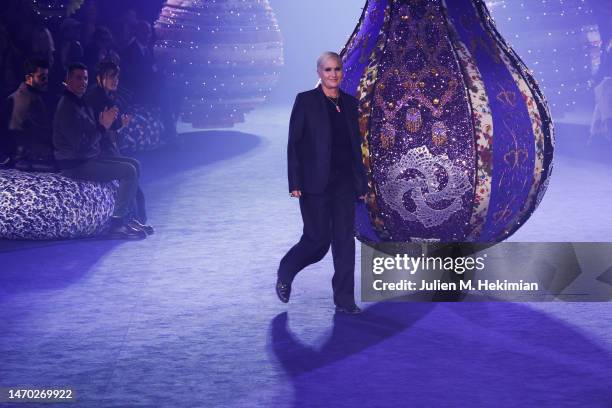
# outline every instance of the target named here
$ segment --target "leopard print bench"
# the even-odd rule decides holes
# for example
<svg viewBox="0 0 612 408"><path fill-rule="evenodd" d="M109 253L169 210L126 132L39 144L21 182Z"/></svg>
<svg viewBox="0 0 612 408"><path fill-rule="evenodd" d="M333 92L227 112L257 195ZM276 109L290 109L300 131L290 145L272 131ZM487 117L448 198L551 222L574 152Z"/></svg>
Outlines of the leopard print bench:
<svg viewBox="0 0 612 408"><path fill-rule="evenodd" d="M16 170L0 170L0 239L15 239L38 240L75 238L93 236L103 231L113 211L117 189L115 183L99 183L83 181L76 181L55 173L27 173Z"/></svg>

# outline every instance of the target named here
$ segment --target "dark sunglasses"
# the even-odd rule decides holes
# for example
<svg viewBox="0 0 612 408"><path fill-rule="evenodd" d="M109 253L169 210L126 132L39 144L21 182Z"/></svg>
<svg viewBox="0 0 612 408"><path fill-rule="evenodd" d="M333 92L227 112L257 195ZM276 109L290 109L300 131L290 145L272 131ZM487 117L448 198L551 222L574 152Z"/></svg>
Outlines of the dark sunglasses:
<svg viewBox="0 0 612 408"><path fill-rule="evenodd" d="M48 80L48 75L43 75L37 74L35 75L31 74L27 74L27 76L29 76L33 78L37 78L39 80Z"/></svg>

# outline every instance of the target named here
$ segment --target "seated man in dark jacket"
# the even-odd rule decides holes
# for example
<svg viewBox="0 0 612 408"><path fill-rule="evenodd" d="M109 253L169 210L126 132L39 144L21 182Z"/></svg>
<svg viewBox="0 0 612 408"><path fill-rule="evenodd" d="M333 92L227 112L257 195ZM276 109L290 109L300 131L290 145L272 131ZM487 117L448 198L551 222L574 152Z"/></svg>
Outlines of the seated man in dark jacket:
<svg viewBox="0 0 612 408"><path fill-rule="evenodd" d="M7 102L9 118L8 125L9 133L17 150L15 154L15 167L21 170L48 171L56 171L53 156L53 151L51 117L45 101L43 98L48 88L48 75L49 67L47 61L39 58L31 58L24 63L25 80L14 93L9 96Z"/></svg>
<svg viewBox="0 0 612 408"><path fill-rule="evenodd" d="M111 223L110 237L114 238L137 239L146 237L147 232L152 232L152 228L130 217L130 206L134 199L138 188L138 171L134 165L120 157L109 157L102 155L100 142L117 117L117 107L105 108L96 119L91 108L87 106L83 98L87 88L88 78L87 66L79 63L69 65L66 81L66 90L58 105L53 122L53 140L55 147L55 157L64 174L71 178L103 182L119 180L119 188Z"/></svg>

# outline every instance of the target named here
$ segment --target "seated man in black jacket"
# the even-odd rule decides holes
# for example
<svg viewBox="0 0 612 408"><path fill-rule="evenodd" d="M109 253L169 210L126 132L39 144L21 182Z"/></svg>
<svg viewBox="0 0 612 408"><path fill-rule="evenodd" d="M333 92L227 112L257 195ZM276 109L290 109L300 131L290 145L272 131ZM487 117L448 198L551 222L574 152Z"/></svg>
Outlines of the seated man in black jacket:
<svg viewBox="0 0 612 408"><path fill-rule="evenodd" d="M66 90L58 105L53 122L53 140L55 147L55 156L63 174L71 178L103 182L119 179L119 188L111 223L110 238L138 239L146 237L147 232L152 232L152 228L130 217L130 205L134 199L138 188L138 171L134 165L120 157L107 157L102 154L100 143L102 138L110 129L118 114L116 107L104 109L96 118L83 99L88 84L88 74L87 67L79 62L69 65L66 81Z"/></svg>
<svg viewBox="0 0 612 408"><path fill-rule="evenodd" d="M48 76L49 66L47 61L39 58L31 58L24 63L25 80L16 91L9 96L7 101L8 125L9 133L17 150L15 154L15 168L22 170L47 171L56 171L53 156L53 151L51 117L44 98L48 85Z"/></svg>

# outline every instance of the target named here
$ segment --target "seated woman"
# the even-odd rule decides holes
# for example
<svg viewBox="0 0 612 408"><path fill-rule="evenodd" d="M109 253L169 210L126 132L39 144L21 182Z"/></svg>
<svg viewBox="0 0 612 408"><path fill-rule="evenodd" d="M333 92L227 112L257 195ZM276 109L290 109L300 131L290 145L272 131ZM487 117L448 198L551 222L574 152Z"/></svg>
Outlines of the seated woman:
<svg viewBox="0 0 612 408"><path fill-rule="evenodd" d="M104 112L110 110L117 110L116 118L110 126L107 132L104 132L100 140L100 157L105 157L110 158L131 164L136 170L138 179L140 176L140 165L139 161L133 158L123 156L117 144L118 132L130 124L131 116L125 113L125 103L122 98L118 98L117 91L119 79L119 68L114 62L101 62L98 67L97 81L95 86L91 88L84 97L86 105L92 109L95 117L99 117ZM151 226L146 225L147 217L146 213L145 198L140 186L138 185L132 210L134 218L138 221L138 227L143 230L148 234L155 232Z"/></svg>
<svg viewBox="0 0 612 408"><path fill-rule="evenodd" d="M85 101L93 110L96 118L106 109L116 107L119 112L117 118L113 123L108 133L110 137L103 140L102 147L104 153L113 156L120 156L120 151L118 145L118 131L128 126L131 120L131 116L126 112L127 104L125 99L119 95L118 89L120 69L118 65L110 61L102 61L97 67L96 85L90 88L85 96Z"/></svg>
<svg viewBox="0 0 612 408"><path fill-rule="evenodd" d="M109 61L104 61L98 64L97 83L88 93L87 100L88 104L96 109L102 109L106 106L117 106L120 112L128 115L130 119L118 120L114 125L116 147L123 152L131 152L155 149L164 143L161 139L165 129L158 112L140 105L133 104L129 93L124 87L119 88L120 67L116 63Z"/></svg>

